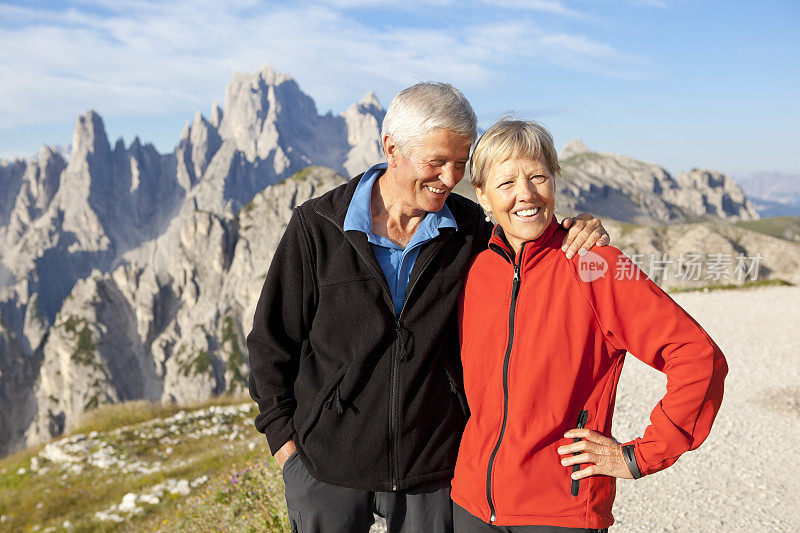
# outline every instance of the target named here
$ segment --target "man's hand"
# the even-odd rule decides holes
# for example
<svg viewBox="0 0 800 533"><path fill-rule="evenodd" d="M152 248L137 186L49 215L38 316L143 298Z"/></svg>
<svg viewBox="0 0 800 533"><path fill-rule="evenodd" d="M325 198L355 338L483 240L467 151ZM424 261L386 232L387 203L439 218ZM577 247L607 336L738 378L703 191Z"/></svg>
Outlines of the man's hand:
<svg viewBox="0 0 800 533"><path fill-rule="evenodd" d="M568 259L570 259L577 253L582 255L595 245L600 246L604 246L610 244L610 237L602 225L600 220L588 213L581 213L580 215L570 218L565 218L561 223L564 228L569 230L567 235L562 243L561 249L565 252Z"/></svg>
<svg viewBox="0 0 800 533"><path fill-rule="evenodd" d="M292 440L288 440L274 455L274 457L278 463L281 469L283 469L284 465L288 459L296 450L295 444Z"/></svg>
<svg viewBox="0 0 800 533"><path fill-rule="evenodd" d="M624 457L621 444L613 438L607 437L596 431L587 429L571 429L564 434L565 438L581 438L581 441L559 447L557 451L563 456L561 464L565 466L570 466L578 464L589 463L589 465L571 474L572 479L580 479L591 476L598 475L614 476L618 478L633 479Z"/></svg>

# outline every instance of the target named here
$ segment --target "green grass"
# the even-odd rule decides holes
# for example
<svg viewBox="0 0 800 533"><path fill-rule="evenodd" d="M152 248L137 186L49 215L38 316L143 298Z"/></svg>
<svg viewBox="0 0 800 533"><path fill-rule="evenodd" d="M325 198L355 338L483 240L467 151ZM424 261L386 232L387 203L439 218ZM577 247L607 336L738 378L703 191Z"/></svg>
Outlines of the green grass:
<svg viewBox="0 0 800 533"><path fill-rule="evenodd" d="M249 215L253 209L255 209L256 204L255 199L258 195L258 193L253 199L238 210L235 216L240 218L240 215Z"/></svg>
<svg viewBox="0 0 800 533"><path fill-rule="evenodd" d="M77 345L72 356L72 360L79 363L89 364L93 364L93 356L97 346L93 340L92 333L87 324L83 324L83 326L78 333Z"/></svg>
<svg viewBox="0 0 800 533"><path fill-rule="evenodd" d="M792 236L800 238L800 217L779 216L752 221L744 221L735 223L736 226L768 235L774 237L793 241Z"/></svg>
<svg viewBox="0 0 800 533"><path fill-rule="evenodd" d="M233 374L233 378L228 385L228 390L232 391L239 386L245 386L248 382L242 369L245 367L245 359L236 329L235 317L228 315L223 319L222 338L222 347L227 353L227 369Z"/></svg>
<svg viewBox="0 0 800 533"><path fill-rule="evenodd" d="M101 406L94 410L84 413L80 418L74 430L68 433L67 436L83 433L89 433L93 431L105 432L158 418L165 418L173 415L183 410L196 410L214 406L222 406L239 404L249 400L244 396L232 396L224 395L209 400L180 406L175 404L165 405L143 400L139 400Z"/></svg>
<svg viewBox="0 0 800 533"><path fill-rule="evenodd" d="M620 231L619 235L612 236L612 241L614 236L615 237L619 238L624 236L643 226L631 223L619 221L613 221L613 224L615 224L619 227Z"/></svg>
<svg viewBox="0 0 800 533"><path fill-rule="evenodd" d="M582 152L569 157L563 160L559 161L559 163L562 168L562 175L563 173L564 167L579 166L589 161L596 161L605 159L608 156L594 152Z"/></svg>
<svg viewBox="0 0 800 533"><path fill-rule="evenodd" d="M205 350L200 350L192 360L187 365L183 367L183 375L188 376L190 372L195 375L207 373L211 367L212 362L210 354Z"/></svg>
<svg viewBox="0 0 800 533"><path fill-rule="evenodd" d="M65 530L64 522L68 521L73 531L206 531L222 529L228 531L286 531L288 526L280 470L270 455L263 436L255 431L252 420L256 413L255 404L244 403L247 409L200 411L209 407L242 404L243 398L224 397L190 407L158 406L145 401L103 406L86 415L69 438L86 448L79 451L71 450L64 444L67 437L55 443L78 458L81 472L75 472L61 463L53 463L39 455L44 446L38 446L0 459L0 514L6 518L0 527L1 531ZM125 521L121 523L99 521L94 514L120 504L125 493L145 494L156 485L170 479L195 480L205 475L209 480L193 488L188 496L163 493L156 505L138 503L143 512L129 516L120 512ZM100 467L89 464L88 457L102 452L130 465L139 461L153 471L126 471L114 465ZM34 457L41 468L36 473L31 467Z"/></svg>
<svg viewBox="0 0 800 533"><path fill-rule="evenodd" d="M713 284L705 286L693 287L681 287L669 289L668 292L673 293L696 292L700 291L705 292L711 291L748 289L764 287L779 286L793 286L794 284L781 279L760 279L762 280L749 281L739 284Z"/></svg>
<svg viewBox="0 0 800 533"><path fill-rule="evenodd" d="M288 521L283 498L273 496L283 492L283 486L279 468L272 462L250 460L238 466L234 465L213 480L206 489L182 502L169 512L154 513L141 524L142 529L155 530L167 532L176 531L206 531L219 530L244 532L281 531L288 531ZM128 528L124 531L136 531L136 528Z"/></svg>
<svg viewBox="0 0 800 533"><path fill-rule="evenodd" d="M289 179L300 182L305 181L310 175L314 169L319 167L310 166L305 168L298 171L291 175Z"/></svg>

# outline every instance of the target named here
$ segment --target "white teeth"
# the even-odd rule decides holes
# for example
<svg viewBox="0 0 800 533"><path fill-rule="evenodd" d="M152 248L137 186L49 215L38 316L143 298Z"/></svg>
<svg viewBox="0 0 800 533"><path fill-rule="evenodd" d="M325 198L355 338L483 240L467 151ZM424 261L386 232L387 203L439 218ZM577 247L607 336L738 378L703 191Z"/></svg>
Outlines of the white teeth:
<svg viewBox="0 0 800 533"><path fill-rule="evenodd" d="M442 189L436 188L430 186L426 186L427 189L437 194L439 194L444 193L446 189Z"/></svg>
<svg viewBox="0 0 800 533"><path fill-rule="evenodd" d="M516 215L525 217L532 216L536 215L539 211L540 209L538 206L537 208L522 210L515 212Z"/></svg>

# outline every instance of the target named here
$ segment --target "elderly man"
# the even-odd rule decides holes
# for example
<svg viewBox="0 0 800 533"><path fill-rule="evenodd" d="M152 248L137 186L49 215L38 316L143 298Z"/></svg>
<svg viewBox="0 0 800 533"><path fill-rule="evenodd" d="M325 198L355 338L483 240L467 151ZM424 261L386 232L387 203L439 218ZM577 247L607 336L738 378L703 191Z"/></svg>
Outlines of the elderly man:
<svg viewBox="0 0 800 533"><path fill-rule="evenodd" d="M467 99L451 85L440 83L420 83L401 92L390 105L382 127L382 143L387 160L341 186L296 208L268 271L247 342L250 361L250 393L260 408L254 425L266 435L271 451L283 469L288 511L294 532L367 532L376 513L386 518L390 532L448 532L452 526L449 486L467 413L462 389L455 308L469 260L486 247L493 227L476 204L450 192L463 177L471 146L477 135L476 117ZM609 241L598 220L584 214L564 225L572 227L563 249L569 254Z"/></svg>

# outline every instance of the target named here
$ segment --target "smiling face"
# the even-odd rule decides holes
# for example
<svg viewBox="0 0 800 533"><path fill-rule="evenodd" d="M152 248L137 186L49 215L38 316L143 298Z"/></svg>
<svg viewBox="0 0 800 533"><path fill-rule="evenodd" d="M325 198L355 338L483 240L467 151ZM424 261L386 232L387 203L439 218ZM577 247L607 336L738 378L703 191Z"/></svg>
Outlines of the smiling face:
<svg viewBox="0 0 800 533"><path fill-rule="evenodd" d="M486 177L482 187L476 187L477 196L484 209L493 213L496 220L502 228L509 243L517 254L520 250L522 243L535 239L542 235L549 224L554 213L555 195L555 178L541 159L522 157L515 157L499 163L492 163L485 173Z"/></svg>
<svg viewBox="0 0 800 533"><path fill-rule="evenodd" d="M389 168L386 174L391 176L394 200L402 204L403 210L408 213L434 212L443 208L445 199L458 182L463 178L469 156L470 139L458 135L448 130L435 129L424 136L423 141L419 144L401 149L397 146L389 135L384 136L384 146Z"/></svg>

